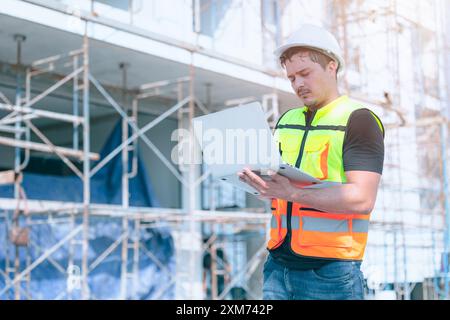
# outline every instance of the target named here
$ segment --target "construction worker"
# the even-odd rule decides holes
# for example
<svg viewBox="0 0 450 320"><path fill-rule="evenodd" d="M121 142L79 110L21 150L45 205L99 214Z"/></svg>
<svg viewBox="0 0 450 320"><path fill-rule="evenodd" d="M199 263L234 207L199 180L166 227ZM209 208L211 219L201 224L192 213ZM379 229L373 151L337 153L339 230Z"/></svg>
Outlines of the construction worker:
<svg viewBox="0 0 450 320"><path fill-rule="evenodd" d="M272 199L272 220L268 245L269 255L264 267L263 298L284 300L295 299L364 299L363 275L360 269L367 241L370 214L373 209L382 172L384 155L384 129L380 120L373 112L338 92L337 76L344 71L344 63L339 45L333 35L321 27L310 25L303 25L274 52L284 68L294 91L302 102L303 107L289 110L279 118L274 135L278 138L281 156L284 161L321 180L339 182L336 186L318 189L303 189L295 186L286 178L273 172L270 180L264 179L248 169L238 173L240 179L259 191L262 199Z"/></svg>

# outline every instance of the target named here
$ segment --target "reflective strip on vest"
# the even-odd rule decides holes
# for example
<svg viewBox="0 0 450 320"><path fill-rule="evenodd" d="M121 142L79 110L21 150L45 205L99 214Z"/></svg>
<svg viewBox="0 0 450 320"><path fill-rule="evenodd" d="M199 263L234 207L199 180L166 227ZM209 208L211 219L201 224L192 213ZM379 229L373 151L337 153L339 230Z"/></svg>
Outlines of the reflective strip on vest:
<svg viewBox="0 0 450 320"><path fill-rule="evenodd" d="M347 219L343 220L329 219L324 218L308 217L302 217L303 227L303 231L333 232L349 232L349 224ZM369 228L369 220L357 219L352 219L352 231L359 233L367 233ZM298 230L300 227L300 221L298 216L293 216L291 220L291 224L292 230ZM277 225L272 224L273 228Z"/></svg>
<svg viewBox="0 0 450 320"><path fill-rule="evenodd" d="M362 233L367 233L369 229L369 220L355 219L353 219L352 224L352 228L353 232Z"/></svg>
<svg viewBox="0 0 450 320"><path fill-rule="evenodd" d="M281 218L281 228L287 228L287 219L286 215L282 215ZM274 215L272 215L271 222L271 228L273 229L277 229L277 220Z"/></svg>
<svg viewBox="0 0 450 320"><path fill-rule="evenodd" d="M303 230L306 231L332 232L349 232L349 227L348 223L350 221L346 219L344 220L339 220L322 218L308 217L302 217L303 226Z"/></svg>
<svg viewBox="0 0 450 320"><path fill-rule="evenodd" d="M300 226L300 221L298 216L291 216L291 229L294 230L298 230Z"/></svg>

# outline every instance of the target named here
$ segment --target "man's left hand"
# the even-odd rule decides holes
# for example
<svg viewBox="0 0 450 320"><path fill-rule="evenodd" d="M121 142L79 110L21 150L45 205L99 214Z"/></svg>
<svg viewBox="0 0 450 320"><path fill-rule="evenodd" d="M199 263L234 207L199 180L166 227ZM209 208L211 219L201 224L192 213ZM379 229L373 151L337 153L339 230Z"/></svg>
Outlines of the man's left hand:
<svg viewBox="0 0 450 320"><path fill-rule="evenodd" d="M262 199L269 199L276 198L285 200L290 201L294 193L296 188L290 183L289 179L280 175L273 171L269 171L270 180L265 180L246 167L243 171L238 173L240 180L246 183L251 186L255 189L260 193L259 198Z"/></svg>

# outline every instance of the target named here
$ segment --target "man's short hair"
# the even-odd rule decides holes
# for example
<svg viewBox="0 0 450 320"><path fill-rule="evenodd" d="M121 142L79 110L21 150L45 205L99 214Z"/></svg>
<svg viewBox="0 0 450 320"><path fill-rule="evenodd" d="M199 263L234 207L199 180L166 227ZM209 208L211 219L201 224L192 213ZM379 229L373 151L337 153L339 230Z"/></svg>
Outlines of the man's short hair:
<svg viewBox="0 0 450 320"><path fill-rule="evenodd" d="M290 61L292 57L296 54L300 52L308 52L309 56L311 60L312 61L321 65L325 71L326 67L330 61L333 61L333 59L319 51L313 49L302 47L294 47L287 49L280 57L280 62L283 67L285 67L285 63L287 59L288 60Z"/></svg>

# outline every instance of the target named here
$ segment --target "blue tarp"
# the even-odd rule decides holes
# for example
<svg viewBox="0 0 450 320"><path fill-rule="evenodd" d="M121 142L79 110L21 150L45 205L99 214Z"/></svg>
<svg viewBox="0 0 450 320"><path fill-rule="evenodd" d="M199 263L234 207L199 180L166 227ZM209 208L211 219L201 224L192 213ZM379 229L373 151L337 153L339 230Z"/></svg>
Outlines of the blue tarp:
<svg viewBox="0 0 450 320"><path fill-rule="evenodd" d="M142 229L140 233L140 243L136 299L174 299L174 285L167 286L170 282L170 274L173 274L175 266L173 241L168 229ZM53 299L57 298L66 299L70 298L65 294L67 286L67 276L62 272L68 269L69 245L65 244L46 260L35 268L31 273L30 291L33 299ZM88 274L88 283L92 299L120 299L121 250L122 246L120 245ZM112 244L119 238L122 232L122 221L119 219L91 217L90 222L88 260L90 265ZM50 248L70 233L71 227L69 223L52 225L45 223L33 225L30 229L30 237L32 244L29 248L32 262L39 258L45 250ZM5 271L5 238L0 240L0 268ZM74 264L79 267L81 263L81 246L75 245ZM26 250L24 247L19 249L21 270L25 269ZM0 299L13 299L15 289L11 289L0 295ZM71 299L81 299L81 289L75 285ZM129 250L128 265L129 272L133 271L133 250ZM0 234L4 235L7 231L4 221L0 221ZM9 244L9 255L11 263L14 256L14 247ZM132 298L132 282L129 278L128 285L128 297ZM5 278L0 275L0 292L5 286ZM27 299L24 295L26 284L22 282L22 298ZM44 218L34 218L34 223L41 219L44 223ZM150 256L158 259L159 263L155 263ZM162 295L155 296L160 290L164 291ZM164 266L163 270L160 265Z"/></svg>
<svg viewBox="0 0 450 320"><path fill-rule="evenodd" d="M137 299L174 299L174 285L168 285L175 268L173 239L168 228L159 227L140 230L140 247ZM23 184L28 199L82 202L83 197L81 180L75 176L55 176L32 173L25 173ZM67 244L51 255L52 261L47 260L32 271L31 276L30 291L35 299L54 299L62 292L64 292L67 285L67 276L60 271L67 269L69 253ZM119 245L103 262L90 272L88 280L91 294L93 299L115 299L120 297L121 245ZM121 204L121 184L122 166L120 153L97 173L91 180L91 203ZM91 217L90 221L89 248L88 258L90 264L112 244L119 238L122 232L120 219ZM54 224L33 224L30 228L30 238L33 244L29 248L29 253L33 261L41 255L43 250L48 249L66 236L71 230L70 223ZM150 207L158 206L143 160L138 157L138 175L130 181L130 205ZM113 130L100 154L101 160L121 143L121 124L120 120ZM9 249L9 258L14 259L14 247L5 241L6 237L0 240L0 269L5 270L6 249ZM13 186L0 186L0 197L13 197ZM74 264L81 266L81 250L79 245L75 253ZM7 231L5 221L0 220L0 234L6 235ZM22 270L25 264L25 248L20 250ZM11 289L7 293L0 295L0 299L8 299L13 297ZM132 271L133 250L129 250L129 271ZM0 293L6 284L5 278L0 275ZM74 289L71 298L80 298L80 289ZM155 263L149 256L158 258L159 262ZM165 292L156 298L155 293L163 291ZM129 171L131 171L131 151L130 153ZM64 295L59 298L66 299L70 297ZM40 219L35 217L33 221Z"/></svg>

